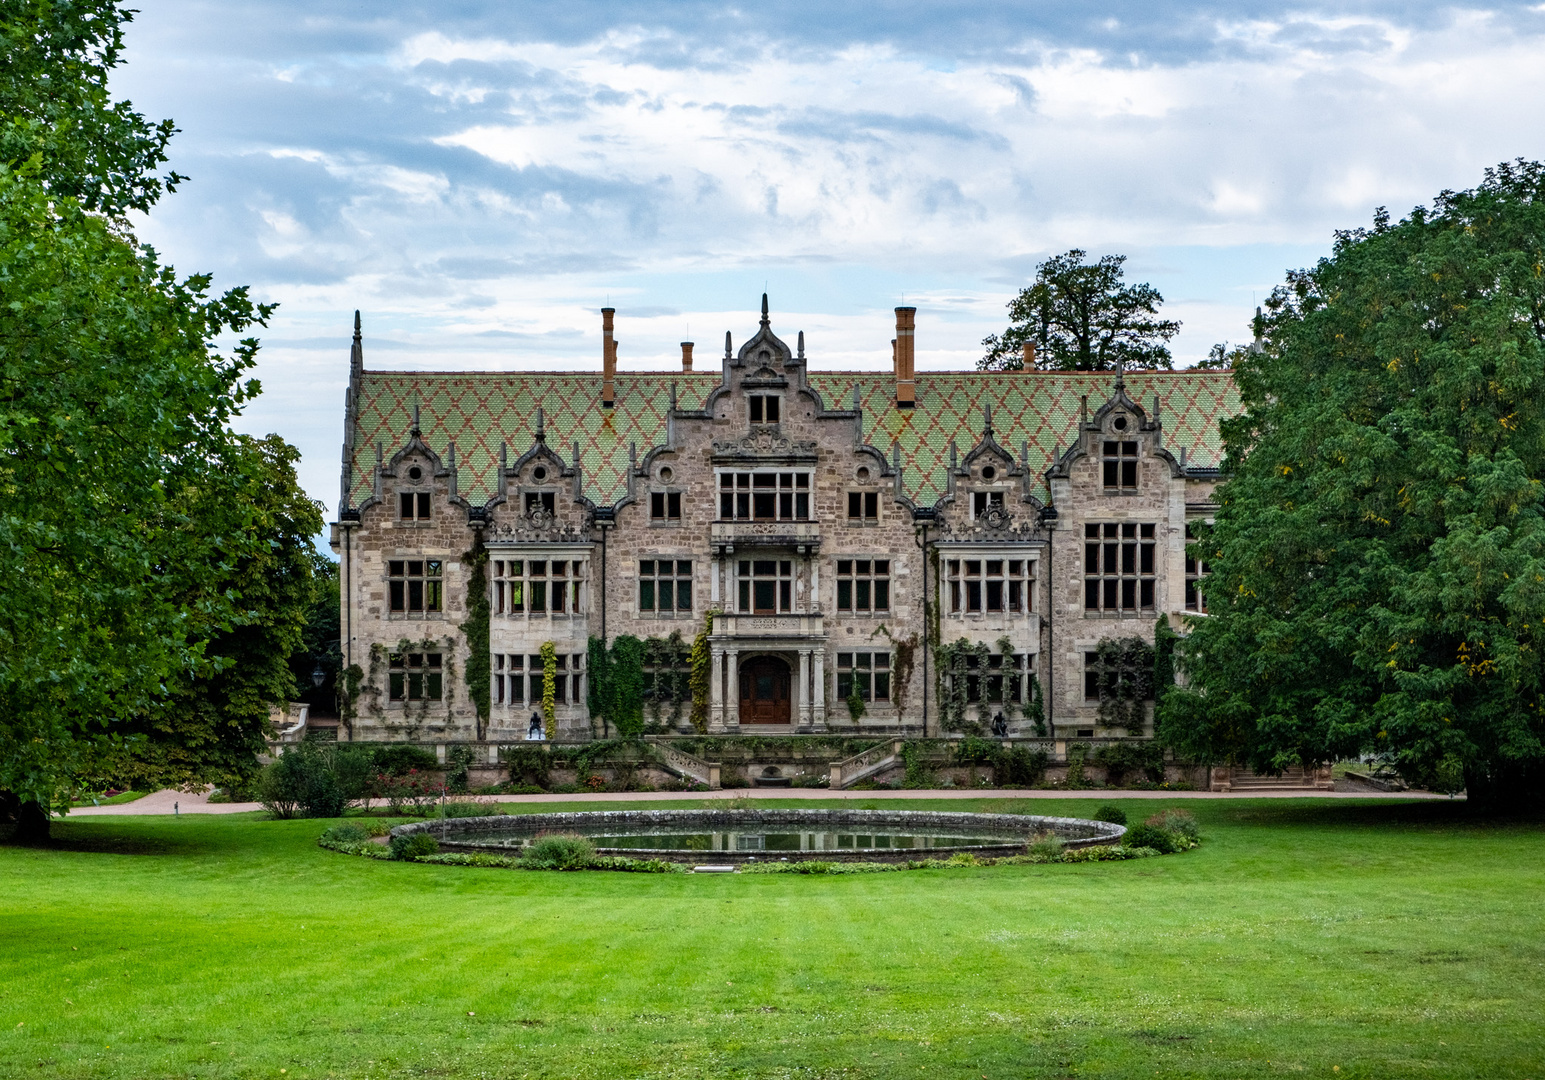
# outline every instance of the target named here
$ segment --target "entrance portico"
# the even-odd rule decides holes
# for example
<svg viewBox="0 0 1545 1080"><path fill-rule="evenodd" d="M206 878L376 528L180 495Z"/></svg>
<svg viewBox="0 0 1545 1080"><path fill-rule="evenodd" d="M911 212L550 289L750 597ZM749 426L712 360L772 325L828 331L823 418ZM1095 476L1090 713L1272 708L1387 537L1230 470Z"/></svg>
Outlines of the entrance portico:
<svg viewBox="0 0 1545 1080"><path fill-rule="evenodd" d="M825 676L825 636L821 614L752 615L724 614L717 617L709 640L711 661L709 731L715 733L736 732L747 726L778 727L793 733L826 731Z"/></svg>

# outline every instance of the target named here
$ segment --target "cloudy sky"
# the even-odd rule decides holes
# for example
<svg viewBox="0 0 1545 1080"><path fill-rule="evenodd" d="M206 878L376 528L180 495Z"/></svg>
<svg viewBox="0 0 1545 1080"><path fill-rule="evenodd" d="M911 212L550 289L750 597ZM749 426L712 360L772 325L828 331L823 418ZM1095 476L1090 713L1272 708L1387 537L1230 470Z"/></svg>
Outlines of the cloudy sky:
<svg viewBox="0 0 1545 1080"><path fill-rule="evenodd" d="M1244 339L1251 308L1284 274L1328 252L1332 230L1367 223L1378 204L1399 215L1443 189L1473 186L1489 163L1545 153L1545 4L1489 7L1367 2L1320 8L1269 2L1028 3L652 2L402 3L157 0L129 28L128 64L114 86L151 117L178 121L172 166L194 179L140 224L141 235L184 272L205 271L282 305L263 342L264 398L243 420L251 431L278 431L303 449L306 487L334 510L350 320L362 308L370 367L599 369L599 307L616 306L622 366L672 368L688 336L715 357L726 330L746 336L765 287L779 332L805 330L815 368L888 367L894 305L917 305L919 367L968 367L1039 260L1072 247L1129 255L1128 278L1154 283L1185 327L1173 346L1178 364L1195 362L1216 341Z"/></svg>

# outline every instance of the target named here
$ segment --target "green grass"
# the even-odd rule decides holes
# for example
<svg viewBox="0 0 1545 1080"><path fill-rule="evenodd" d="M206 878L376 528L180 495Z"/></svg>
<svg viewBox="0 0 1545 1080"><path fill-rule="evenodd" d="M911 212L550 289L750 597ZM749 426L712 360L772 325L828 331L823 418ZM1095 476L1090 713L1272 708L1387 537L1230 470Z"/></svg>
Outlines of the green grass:
<svg viewBox="0 0 1545 1080"><path fill-rule="evenodd" d="M1026 1078L1031 1077L1545 1077L1545 830L1538 825L1472 823L1461 803L1185 801L1203 822L1204 846L1184 855L1138 861L826 877L538 873L375 862L317 849L321 821L271 822L252 815L76 819L58 824L52 850L0 849L0 1075L7 1078L664 1077ZM1094 809L1088 802L1035 801L1036 812L1074 816ZM1136 820L1174 803L1118 800ZM922 806L1005 808L1004 800L984 800Z"/></svg>

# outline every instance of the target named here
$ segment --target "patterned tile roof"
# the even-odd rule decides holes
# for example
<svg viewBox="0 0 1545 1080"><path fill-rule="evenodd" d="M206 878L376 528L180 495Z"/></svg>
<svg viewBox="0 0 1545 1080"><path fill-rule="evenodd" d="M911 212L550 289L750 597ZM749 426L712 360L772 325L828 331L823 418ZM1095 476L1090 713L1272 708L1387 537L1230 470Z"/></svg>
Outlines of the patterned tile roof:
<svg viewBox="0 0 1545 1080"><path fill-rule="evenodd" d="M543 409L548 445L567 461L578 441L586 496L601 506L614 502L625 493L629 443L637 443L639 457L664 440L672 383L681 409L699 409L720 379L719 372L618 372L615 409L604 410L599 406L600 375L592 372L358 372L356 419L350 503L356 506L371 493L375 446L380 443L387 459L409 440L414 403L419 404L421 437L441 456L455 442L461 495L477 506L495 494L499 444L508 443L511 462L533 444L538 406ZM1015 372L917 372L917 408L906 412L893 408L894 379L889 371L841 372L811 371L808 378L829 409L849 409L857 386L867 439L889 457L893 440L900 443L907 495L924 506L943 495L952 439L963 457L981 438L984 405L991 405L995 438L1017 457L1024 441L1037 478L1073 440L1083 396L1088 395L1091 413L1113 393L1113 373ZM1127 394L1149 411L1158 396L1167 448L1185 448L1191 466L1217 466L1223 452L1217 422L1239 411L1238 392L1228 371L1130 372L1126 377Z"/></svg>

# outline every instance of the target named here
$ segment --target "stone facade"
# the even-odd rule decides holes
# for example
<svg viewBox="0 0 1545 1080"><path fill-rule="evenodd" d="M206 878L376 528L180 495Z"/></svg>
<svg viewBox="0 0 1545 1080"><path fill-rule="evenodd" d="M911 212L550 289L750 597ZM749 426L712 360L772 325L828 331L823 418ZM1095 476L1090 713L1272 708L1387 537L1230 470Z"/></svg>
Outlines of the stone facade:
<svg viewBox="0 0 1545 1080"><path fill-rule="evenodd" d="M765 301L758 331L736 350L727 334L721 374L618 374L610 311L606 312L602 377L366 372L357 321L347 410L341 512L332 534L341 559L345 660L359 680L340 738L510 744L541 724L544 644L556 655L556 737L572 742L616 733L585 705L589 639L695 637L713 612L707 732L944 734L938 646L963 640L989 649L969 676L960 728L1030 736L1107 735L1084 678L1088 655L1106 638L1152 637L1160 614L1179 627L1187 599L1186 521L1207 515L1217 474L1216 420L1236 402L1228 373L913 373L911 309L898 309L897 369L891 376L809 372L802 333L793 348L773 332ZM479 563L489 608L486 659L469 601ZM488 708L478 708L467 679L487 659ZM686 706L657 718L662 730L691 730ZM1167 399L1184 441L1172 451L1160 410ZM1026 716L1036 681L1045 695L1044 727Z"/></svg>

